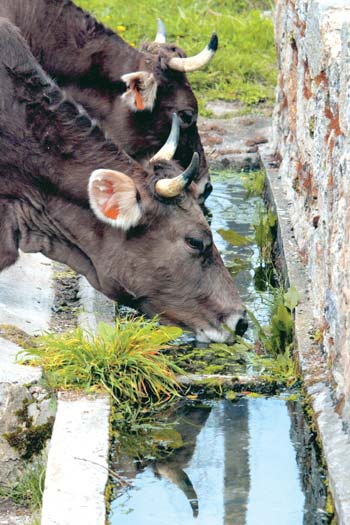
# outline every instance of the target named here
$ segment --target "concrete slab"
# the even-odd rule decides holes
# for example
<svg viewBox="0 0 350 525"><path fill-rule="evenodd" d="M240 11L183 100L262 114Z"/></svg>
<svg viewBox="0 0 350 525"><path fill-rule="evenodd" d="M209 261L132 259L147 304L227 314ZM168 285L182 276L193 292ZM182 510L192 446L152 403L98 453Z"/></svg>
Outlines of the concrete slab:
<svg viewBox="0 0 350 525"><path fill-rule="evenodd" d="M45 488L43 499L42 525L105 525L106 511L104 492L108 477L109 423L110 404L108 397L71 399L61 393L59 400L57 413L49 452Z"/></svg>
<svg viewBox="0 0 350 525"><path fill-rule="evenodd" d="M106 519L105 489L108 477L109 431L110 398L102 395L96 398L81 396L75 398L60 393L57 411L48 457L48 462L43 500L42 525L75 525L79 523L86 525L105 525ZM79 281L79 291L81 311L78 322L86 333L94 333L100 320L112 324L115 320L115 308L114 303L92 288L85 278L81 277Z"/></svg>
<svg viewBox="0 0 350 525"><path fill-rule="evenodd" d="M41 369L33 367L16 364L16 358L18 353L21 349L20 347L0 337L0 384L4 383L8 383L24 385L37 382L41 377Z"/></svg>
<svg viewBox="0 0 350 525"><path fill-rule="evenodd" d="M290 206L271 150L269 146L264 146L260 148L261 158L267 174L267 186L268 198L274 208L278 218L278 236L279 246L282 252L285 272L288 281L296 287L299 293L300 300L295 312L295 333L297 353L305 388L314 412L314 419L317 426L329 475L329 486L333 496L338 521L338 525L350 525L350 437L344 422L337 412L337 408L333 401L332 384L328 366L319 344L315 343L313 335L316 330L316 324L312 314L315 309L311 303L310 282L307 277L305 269L299 256L297 246L291 226L291 222L288 211Z"/></svg>
<svg viewBox="0 0 350 525"><path fill-rule="evenodd" d="M0 324L9 324L14 325L30 334L36 334L48 330L51 314L51 307L53 303L54 291L52 285L53 263L41 254L28 254L22 253L16 264L0 273Z"/></svg>

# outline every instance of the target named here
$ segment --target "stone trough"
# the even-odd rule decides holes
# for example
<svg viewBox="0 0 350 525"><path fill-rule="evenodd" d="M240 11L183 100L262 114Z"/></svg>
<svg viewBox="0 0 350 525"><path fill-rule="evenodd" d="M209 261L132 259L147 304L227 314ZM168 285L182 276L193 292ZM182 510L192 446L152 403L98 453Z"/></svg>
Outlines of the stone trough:
<svg viewBox="0 0 350 525"><path fill-rule="evenodd" d="M316 325L311 313L315 312L314 297L310 289L311 282L297 248L290 217L291 200L279 174L278 163L267 140L272 135L268 118L260 118L255 126L252 118L234 117L230 120L222 121L201 121L208 157L219 166L231 166L236 158L247 165L256 166L263 162L267 172L268 197L278 214L281 258L286 280L298 288L301 299L296 311L296 337L299 360L309 398L311 402L329 471L330 487L333 495L339 525L348 525L350 521L350 452L349 435L335 403L327 360L314 338ZM45 491L43 501L42 525L72 525L77 523L104 525L106 517L104 492L108 476L109 424L109 400L105 397L66 396L61 393L58 397L56 418L49 452ZM54 293L54 271L51 262L39 255L23 255L16 266L0 275L0 324L12 324L32 334L49 329ZM18 423L9 421L15 412L21 408L23 399L31 396L38 405L38 385L41 375L40 370L15 364L15 357L20 347L0 338L0 436ZM80 298L82 310L78 321L85 330L94 330L99 320L113 323L114 305L97 293L82 279L80 283ZM20 458L0 440L0 474L6 455L13 454L13 462L20 464ZM2 515L0 510L0 522L8 525L26 523L26 517ZM228 145L244 126L243 136L235 140L235 146L230 149ZM223 108L225 112L235 109L234 105ZM186 378L185 383L196 379ZM40 418L40 406L36 407Z"/></svg>
<svg viewBox="0 0 350 525"><path fill-rule="evenodd" d="M23 401L28 405L28 415L33 418L33 425L40 425L55 417L51 442L49 448L45 488L43 500L42 525L65 525L82 522L93 525L105 525L105 488L108 476L109 424L109 399L105 396L70 396L59 394L57 403L52 403L44 389L40 385L41 369L16 364L16 357L21 348L5 339L0 337L0 481L6 484L16 478L23 468L24 462L16 450L10 446L2 435L14 431L20 423L16 412L23 410ZM49 330L54 298L54 272L53 263L41 255L21 254L18 264L0 275L0 323L17 327L32 335ZM80 287L81 299L81 311L79 322L83 329L94 330L100 320L113 322L113 304L96 292L82 278ZM1 507L0 512L0 522L9 525L18 525L29 523L30 517L15 509Z"/></svg>

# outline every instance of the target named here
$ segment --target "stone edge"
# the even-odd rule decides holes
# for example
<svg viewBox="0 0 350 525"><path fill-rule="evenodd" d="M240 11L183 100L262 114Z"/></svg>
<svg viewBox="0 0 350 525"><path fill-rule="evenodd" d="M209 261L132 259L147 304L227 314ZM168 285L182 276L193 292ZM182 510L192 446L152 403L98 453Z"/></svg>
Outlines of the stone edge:
<svg viewBox="0 0 350 525"><path fill-rule="evenodd" d="M266 189L267 199L272 206L278 218L278 244L281 255L282 272L287 283L293 284L299 292L299 303L295 311L295 335L298 360L306 392L314 412L314 418L321 442L325 460L328 468L329 485L333 498L338 521L338 525L349 525L350 521L350 442L349 435L342 419L338 414L333 400L331 380L325 357L322 353L321 345L315 342L315 321L311 313L313 309L311 304L310 287L312 283L308 280L305 269L298 254L297 244L294 237L288 210L291 203L288 203L271 147L267 145L259 148L261 162L266 171Z"/></svg>
<svg viewBox="0 0 350 525"><path fill-rule="evenodd" d="M106 525L106 515L105 490L108 478L109 432L110 401L108 396L99 396L95 399L81 396L70 399L61 394L58 399L57 414L53 430L49 452L45 487L43 496L42 525L75 525L84 514L84 524L89 525ZM81 277L79 281L79 294L82 311L78 320L79 325L86 333L95 333L99 321L113 323L115 314L114 303L92 288L85 278ZM99 475L89 477L90 484L87 488L85 482L87 471L98 468L93 462L93 454L98 450ZM78 420L75 425L70 415L76 406L79 414L87 416L86 424L80 425ZM85 443L80 453L79 461L73 461L69 451L76 450L79 443ZM86 498L85 486L89 494L95 494L96 498ZM75 480L73 491L66 490L71 484L71 479ZM87 447L87 436L89 436L89 443ZM82 490L75 490L79 485ZM67 454L62 453L66 450Z"/></svg>

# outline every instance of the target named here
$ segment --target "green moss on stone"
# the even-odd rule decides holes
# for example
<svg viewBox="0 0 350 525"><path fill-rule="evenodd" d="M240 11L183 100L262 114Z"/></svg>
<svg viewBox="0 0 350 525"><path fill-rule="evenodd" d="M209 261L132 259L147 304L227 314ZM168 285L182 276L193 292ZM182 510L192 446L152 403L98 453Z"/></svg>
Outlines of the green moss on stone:
<svg viewBox="0 0 350 525"><path fill-rule="evenodd" d="M47 440L51 437L54 420L51 416L46 423L37 426L33 425L33 418L28 415L28 408L32 401L28 398L23 400L22 407L15 412L20 424L14 431L3 434L4 439L8 442L11 447L15 448L22 459L29 460L35 455L41 452L45 445Z"/></svg>
<svg viewBox="0 0 350 525"><path fill-rule="evenodd" d="M0 324L0 336L19 346L23 348L29 348L35 346L35 337L31 336L24 331L13 325L9 324Z"/></svg>
<svg viewBox="0 0 350 525"><path fill-rule="evenodd" d="M3 436L9 444L11 446L16 449L22 459L28 460L42 451L45 446L47 440L51 437L54 420L54 418L50 417L46 424L35 426L31 425L23 427L17 427L15 431L3 434Z"/></svg>

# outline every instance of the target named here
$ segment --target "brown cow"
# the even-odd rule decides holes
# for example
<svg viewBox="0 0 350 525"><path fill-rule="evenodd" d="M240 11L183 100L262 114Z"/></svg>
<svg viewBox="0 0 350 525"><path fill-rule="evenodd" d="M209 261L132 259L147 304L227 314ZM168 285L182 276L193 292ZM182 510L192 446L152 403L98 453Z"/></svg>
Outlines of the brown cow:
<svg viewBox="0 0 350 525"><path fill-rule="evenodd" d="M217 49L217 36L213 36L208 46L196 57L184 58L184 52L179 48L159 42L144 46L141 52L128 45L125 41L68 0L0 0L0 15L9 19L20 28L34 55L46 72L71 94L75 100L83 105L92 116L97 118L115 142L138 161L149 159L161 146L169 132L173 111L178 113L182 130L179 146L175 157L184 168L189 164L194 150L200 155L200 171L196 180L199 200L203 201L211 190L207 164L196 124L198 108L196 99L184 73L198 68L208 62Z"/></svg>
<svg viewBox="0 0 350 525"><path fill-rule="evenodd" d="M94 287L113 299L134 305L149 315L160 314L164 322L176 323L192 329L201 341L224 341L232 338L230 329L242 334L246 328L245 312L240 297L213 243L210 229L190 189L198 158L195 153L190 168L180 175L174 174L174 165L159 159L144 169L109 140L83 109L67 98L39 66L16 27L7 20L0 20L0 270L16 262L19 248L25 252L41 252L50 258L67 264L86 277Z"/></svg>

